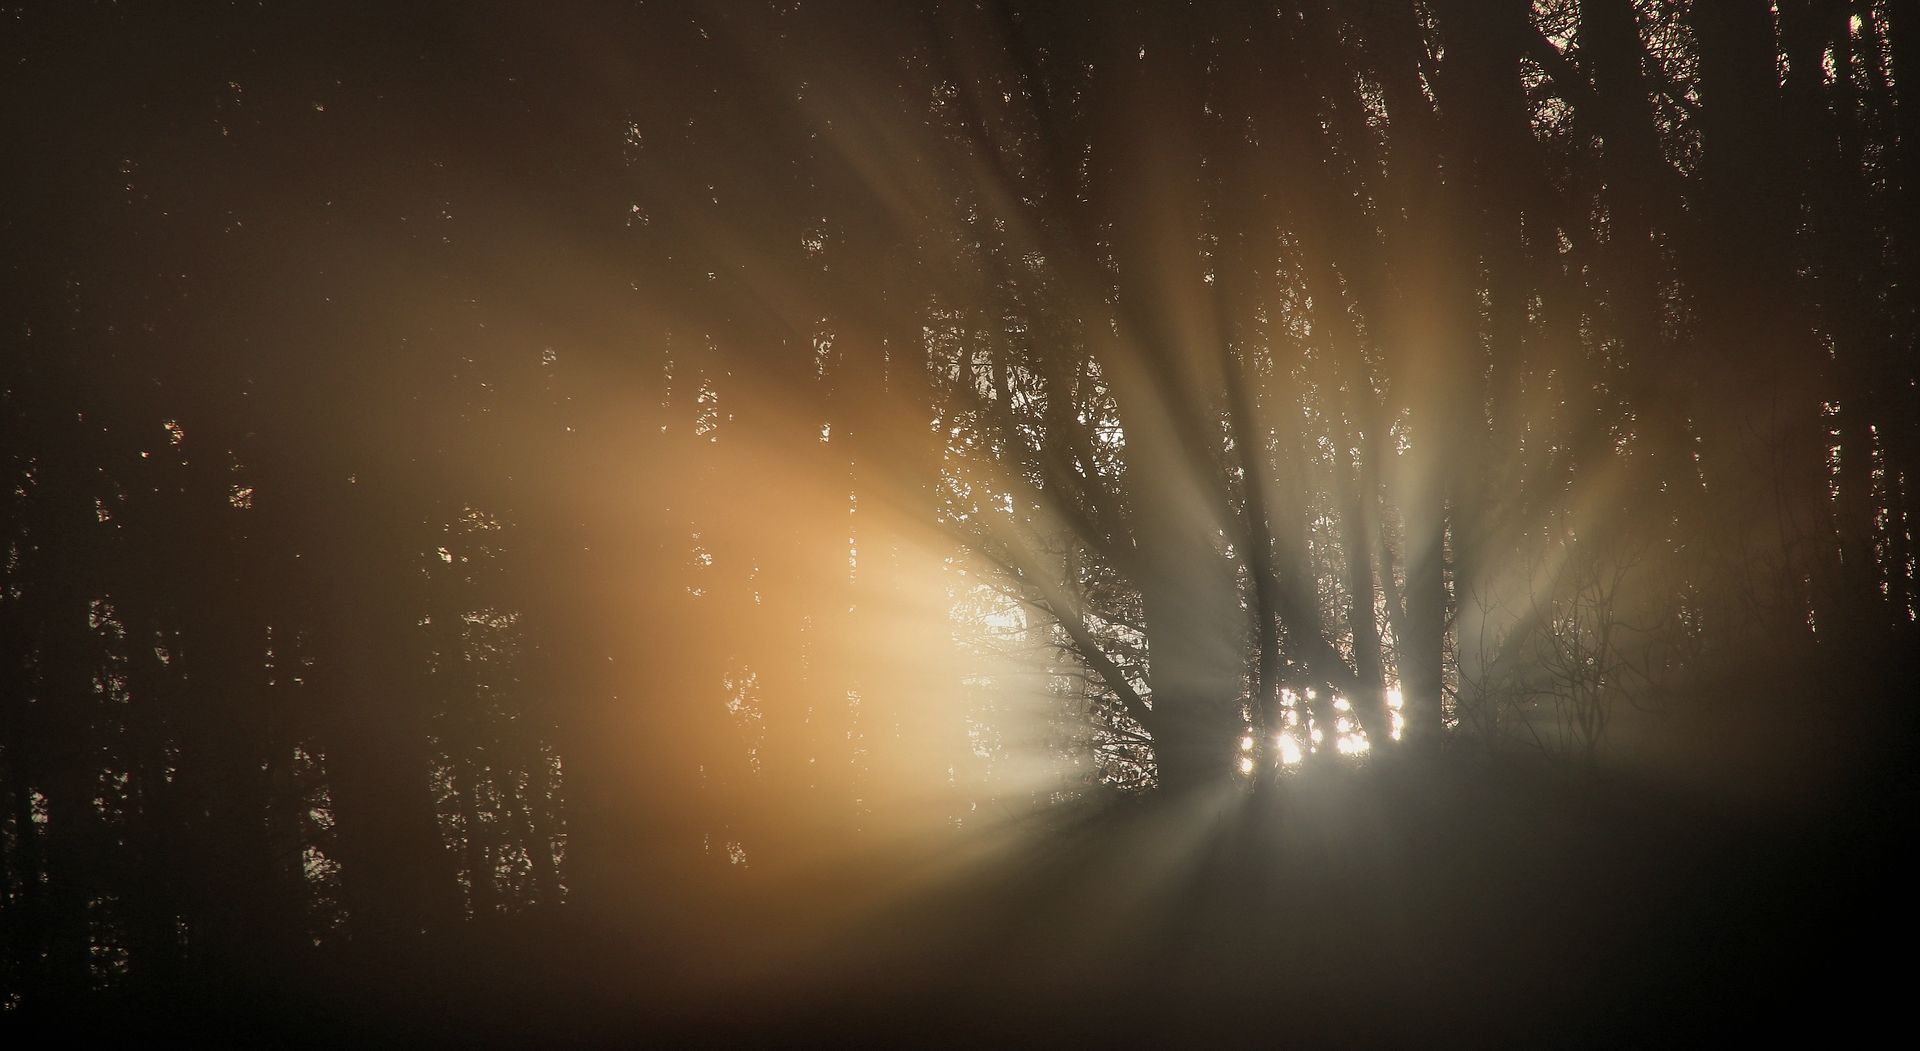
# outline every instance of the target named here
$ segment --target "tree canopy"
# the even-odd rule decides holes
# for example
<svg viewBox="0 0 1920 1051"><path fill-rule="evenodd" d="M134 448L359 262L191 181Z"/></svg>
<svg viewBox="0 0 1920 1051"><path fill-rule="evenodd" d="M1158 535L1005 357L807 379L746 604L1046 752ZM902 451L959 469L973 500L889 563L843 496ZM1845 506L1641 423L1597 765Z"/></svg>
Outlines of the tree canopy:
<svg viewBox="0 0 1920 1051"><path fill-rule="evenodd" d="M1309 3L647 3L24 6L1 41L9 180L0 307L0 545L0 1008L37 1016L218 988L263 996L479 926L642 914L657 932L750 880L780 903L858 898L853 859L948 859L1170 800L1310 795L1309 782L1449 769L1772 801L1841 798L1906 747L1920 589L1912 525L1920 393L1914 3L1903 0L1338 0Z"/></svg>

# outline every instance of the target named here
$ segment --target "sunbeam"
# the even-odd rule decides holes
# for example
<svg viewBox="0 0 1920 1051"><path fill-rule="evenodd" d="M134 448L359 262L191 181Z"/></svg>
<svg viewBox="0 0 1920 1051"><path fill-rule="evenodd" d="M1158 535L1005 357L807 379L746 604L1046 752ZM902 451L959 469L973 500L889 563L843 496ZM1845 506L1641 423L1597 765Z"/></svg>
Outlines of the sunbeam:
<svg viewBox="0 0 1920 1051"><path fill-rule="evenodd" d="M0 443L0 1022L78 1042L754 1046L1616 1046L1800 1028L1851 1045L1902 1003L1883 955L1912 788L1909 707L1920 599L1913 534L1919 153L1906 74L1920 13L1888 0L1342 0L1254 4L768 0L481 4L21 5L0 40L8 151Z"/></svg>

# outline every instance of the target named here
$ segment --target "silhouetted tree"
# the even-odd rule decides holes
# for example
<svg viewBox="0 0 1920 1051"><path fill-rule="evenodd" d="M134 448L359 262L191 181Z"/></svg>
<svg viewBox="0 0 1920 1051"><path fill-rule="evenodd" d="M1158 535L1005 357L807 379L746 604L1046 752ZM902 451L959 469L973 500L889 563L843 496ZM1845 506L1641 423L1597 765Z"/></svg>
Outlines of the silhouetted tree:
<svg viewBox="0 0 1920 1051"><path fill-rule="evenodd" d="M1295 764L1536 751L1592 775L1628 761L1619 736L1676 733L1673 720L1797 719L1828 739L1852 733L1833 691L1888 693L1916 637L1916 158L1912 72L1920 6L1894 0L1372 0L1274 4L928 3L476 10L454 5L23 10L0 63L14 191L4 213L0 564L0 1007L237 982L502 916L621 896L644 842L708 875L753 864L760 846L905 822L878 752L922 711L945 751L916 758L958 825L995 792L1010 682L1052 699L1050 796L1272 780ZM906 624L914 544L933 550L959 626ZM931 715L932 652L962 644L982 665Z"/></svg>

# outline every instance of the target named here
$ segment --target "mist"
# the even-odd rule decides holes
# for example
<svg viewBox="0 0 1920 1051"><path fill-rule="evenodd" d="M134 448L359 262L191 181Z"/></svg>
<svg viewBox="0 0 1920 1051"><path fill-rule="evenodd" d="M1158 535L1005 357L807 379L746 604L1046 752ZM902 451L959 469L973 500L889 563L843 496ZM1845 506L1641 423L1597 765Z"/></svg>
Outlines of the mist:
<svg viewBox="0 0 1920 1051"><path fill-rule="evenodd" d="M1893 1026L1907 969L1883 960L1912 922L1896 860L1911 811L1916 387L1911 4L1580 0L1222 4L648 3L24 6L4 36L4 567L0 569L0 1025L45 1040L407 1046L1641 1046L1788 1032L1848 1043Z"/></svg>

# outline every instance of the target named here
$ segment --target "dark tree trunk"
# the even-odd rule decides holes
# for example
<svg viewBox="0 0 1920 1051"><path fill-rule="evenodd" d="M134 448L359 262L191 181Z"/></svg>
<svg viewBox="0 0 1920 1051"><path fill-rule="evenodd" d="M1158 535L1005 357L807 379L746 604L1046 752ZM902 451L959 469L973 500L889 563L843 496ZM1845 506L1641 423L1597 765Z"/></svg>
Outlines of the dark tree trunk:
<svg viewBox="0 0 1920 1051"><path fill-rule="evenodd" d="M441 841L430 787L428 693L421 619L426 610L421 580L425 532L401 481L369 473L350 480L343 476L314 482L333 495L335 520L343 523L342 535L325 547L337 572L328 613L326 662L317 677L328 708L327 756L341 828L342 874L355 931L375 942L448 927L460 917L453 860Z"/></svg>

